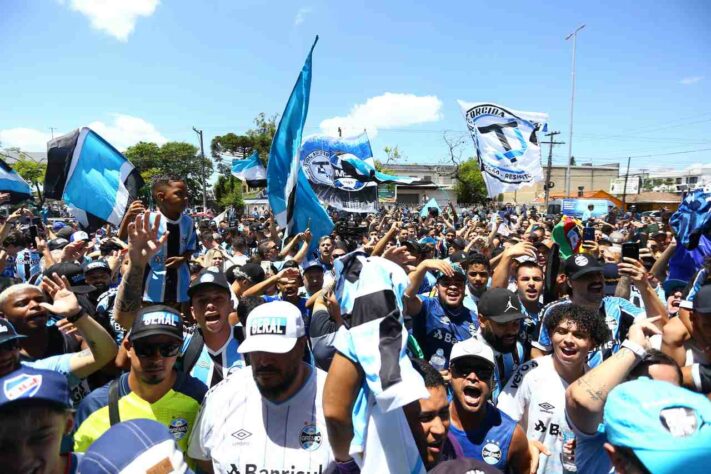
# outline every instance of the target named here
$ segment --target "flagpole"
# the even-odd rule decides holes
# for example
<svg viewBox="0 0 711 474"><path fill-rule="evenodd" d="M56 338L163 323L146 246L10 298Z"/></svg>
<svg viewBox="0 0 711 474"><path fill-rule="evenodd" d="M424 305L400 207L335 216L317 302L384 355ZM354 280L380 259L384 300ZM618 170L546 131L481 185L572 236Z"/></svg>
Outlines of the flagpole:
<svg viewBox="0 0 711 474"><path fill-rule="evenodd" d="M583 24L565 38L566 41L573 37L572 70L572 86L570 110L570 121L568 159L566 171L566 197L570 197L571 175L572 148L573 144L573 128L574 106L575 96L576 64L576 47L577 33L587 25Z"/></svg>

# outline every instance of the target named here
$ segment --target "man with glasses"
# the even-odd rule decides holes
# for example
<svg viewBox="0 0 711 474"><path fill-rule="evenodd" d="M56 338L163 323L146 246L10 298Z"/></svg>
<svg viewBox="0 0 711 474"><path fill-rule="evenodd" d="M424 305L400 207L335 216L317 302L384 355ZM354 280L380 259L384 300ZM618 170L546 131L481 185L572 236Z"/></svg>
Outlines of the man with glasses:
<svg viewBox="0 0 711 474"><path fill-rule="evenodd" d="M130 371L119 378L91 393L80 405L76 416L75 451L83 452L112 425L129 419L144 418L155 420L167 426L181 450L186 452L188 439L201 402L207 390L205 384L190 376L177 371L174 367L183 342L183 324L180 314L167 306L155 305L141 309L134 321L130 332L123 344L130 360Z"/></svg>
<svg viewBox="0 0 711 474"><path fill-rule="evenodd" d="M478 338L471 338L453 345L450 358L451 385L453 397L450 407L450 424L448 437L444 451L446 458L471 458L481 460L504 472L529 473L531 459L527 439L523 430L512 418L500 411L489 401L493 382L495 361L492 349Z"/></svg>

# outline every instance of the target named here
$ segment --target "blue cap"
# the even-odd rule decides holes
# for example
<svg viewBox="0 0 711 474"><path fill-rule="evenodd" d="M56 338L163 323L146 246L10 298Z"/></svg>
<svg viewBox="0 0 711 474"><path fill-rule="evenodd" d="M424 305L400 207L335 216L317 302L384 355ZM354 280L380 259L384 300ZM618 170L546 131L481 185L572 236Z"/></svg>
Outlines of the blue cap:
<svg viewBox="0 0 711 474"><path fill-rule="evenodd" d="M304 262L301 266L302 273L303 272L305 272L310 269L315 268L319 268L323 271L323 267L319 261L315 259L311 259L313 260L308 260Z"/></svg>
<svg viewBox="0 0 711 474"><path fill-rule="evenodd" d="M22 364L18 369L0 378L0 407L16 402L27 400L41 400L59 405L65 408L72 408L68 383L66 376L58 372L31 368Z"/></svg>
<svg viewBox="0 0 711 474"><path fill-rule="evenodd" d="M446 262L450 264L453 270L454 274L453 276L462 279L466 281L466 273L462 266L458 263L454 263L449 258L444 260ZM445 277L446 275L438 270L433 273L437 280Z"/></svg>
<svg viewBox="0 0 711 474"><path fill-rule="evenodd" d="M113 425L91 445L80 461L77 471L83 474L110 474L146 472L192 473L185 462L183 454L176 445L175 437L166 426L156 421L147 419L135 419Z"/></svg>
<svg viewBox="0 0 711 474"><path fill-rule="evenodd" d="M652 474L669 474L673 473L696 474L709 472L711 464L711 402L704 396L676 386L667 382L657 381L645 377L618 386L611 391L604 408L604 424L608 442L616 446L622 446L632 449L637 457Z"/></svg>
<svg viewBox="0 0 711 474"><path fill-rule="evenodd" d="M53 223L52 230L55 232L63 228L66 224L64 222L58 221L56 221Z"/></svg>
<svg viewBox="0 0 711 474"><path fill-rule="evenodd" d="M13 325L7 320L3 318L0 318L0 344L4 343L11 340L25 338L26 336L18 334L15 329Z"/></svg>

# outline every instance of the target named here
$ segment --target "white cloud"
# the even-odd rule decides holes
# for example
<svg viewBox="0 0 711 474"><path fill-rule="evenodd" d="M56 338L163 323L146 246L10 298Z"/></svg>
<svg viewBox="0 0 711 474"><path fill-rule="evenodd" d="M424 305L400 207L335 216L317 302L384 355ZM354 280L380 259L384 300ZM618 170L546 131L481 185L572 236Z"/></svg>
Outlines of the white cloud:
<svg viewBox="0 0 711 474"><path fill-rule="evenodd" d="M310 13L312 9L309 7L303 7L298 10L296 15L294 19L294 26L298 26L304 22L306 15Z"/></svg>
<svg viewBox="0 0 711 474"><path fill-rule="evenodd" d="M365 128L371 137L374 137L379 129L395 128L430 122L435 122L443 118L441 111L442 103L437 96L417 96L413 94L392 93L388 92L382 95L370 98L365 103L355 105L348 115L335 117L324 120L319 124L324 133L335 135L339 126L347 134L359 133Z"/></svg>
<svg viewBox="0 0 711 474"><path fill-rule="evenodd" d="M37 152L46 150L46 144L51 138L51 134L49 131L45 132L29 128L19 128L0 130L0 145L4 148L18 148L23 151L32 152Z"/></svg>
<svg viewBox="0 0 711 474"><path fill-rule="evenodd" d="M689 85L694 84L699 82L704 78L701 76L689 76L691 77L686 77L680 80L679 83L683 85Z"/></svg>
<svg viewBox="0 0 711 474"><path fill-rule="evenodd" d="M108 141L116 148L122 151L140 141L154 142L160 145L168 141L152 124L140 118L116 113L113 117L113 122L108 124L101 121L95 121L87 125ZM51 138L51 133L29 128L14 128L10 129L0 130L0 142L3 148L10 148L17 147L26 152L37 152L46 150L46 144ZM55 137L70 131L54 132Z"/></svg>
<svg viewBox="0 0 711 474"><path fill-rule="evenodd" d="M81 13L89 19L93 28L104 32L123 42L127 41L129 35L133 32L138 17L149 17L154 13L160 0L69 0L70 9ZM65 4L65 0L60 0L61 4Z"/></svg>

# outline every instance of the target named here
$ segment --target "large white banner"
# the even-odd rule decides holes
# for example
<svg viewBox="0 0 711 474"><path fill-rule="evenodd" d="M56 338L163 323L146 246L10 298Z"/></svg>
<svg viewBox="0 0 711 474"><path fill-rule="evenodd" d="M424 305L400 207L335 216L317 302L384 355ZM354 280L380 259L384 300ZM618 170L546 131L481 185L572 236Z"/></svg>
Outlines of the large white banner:
<svg viewBox="0 0 711 474"><path fill-rule="evenodd" d="M477 156L490 198L494 198L500 193L514 191L544 179L541 164L540 142L541 134L547 131L547 114L534 112L522 112L491 103L470 103L459 100L458 102L465 116L466 122L477 151Z"/></svg>

